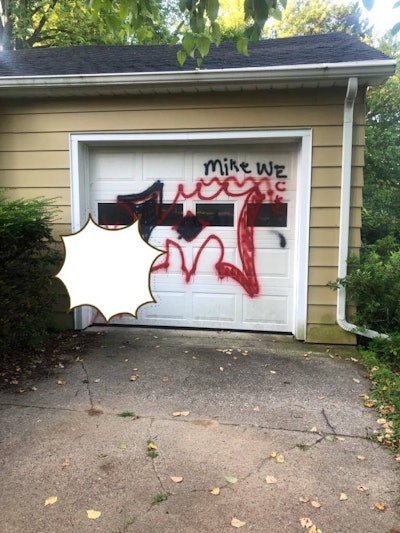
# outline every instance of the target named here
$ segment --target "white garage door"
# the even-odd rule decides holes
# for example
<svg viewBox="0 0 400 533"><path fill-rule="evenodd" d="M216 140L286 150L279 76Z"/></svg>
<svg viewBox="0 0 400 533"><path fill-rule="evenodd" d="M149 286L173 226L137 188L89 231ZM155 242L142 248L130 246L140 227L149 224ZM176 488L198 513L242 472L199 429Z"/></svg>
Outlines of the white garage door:
<svg viewBox="0 0 400 533"><path fill-rule="evenodd" d="M296 144L259 144L227 144L203 145L114 146L93 147L89 149L89 166L90 210L94 219L105 227L116 228L129 223L140 213L143 235L151 244L168 252L155 263L151 277L151 287L156 302L140 307L137 318L127 315L116 316L111 323L272 331L277 332L292 332L294 311L294 273L297 149ZM101 322L101 316L93 310L92 322Z"/></svg>

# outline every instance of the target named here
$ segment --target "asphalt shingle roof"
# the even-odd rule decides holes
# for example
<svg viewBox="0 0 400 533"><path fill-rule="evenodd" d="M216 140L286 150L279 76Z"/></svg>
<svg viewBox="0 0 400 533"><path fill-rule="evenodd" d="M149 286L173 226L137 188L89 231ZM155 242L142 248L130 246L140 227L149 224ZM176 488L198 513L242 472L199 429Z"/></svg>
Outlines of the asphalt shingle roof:
<svg viewBox="0 0 400 533"><path fill-rule="evenodd" d="M171 47L167 45L133 46L102 46L83 46L59 48L37 48L11 51L0 51L0 77L102 74L141 73L151 72L192 71L197 65L190 57L183 67L179 66L176 57L178 46ZM209 70L233 68L268 67L361 61L389 60L386 55L345 33L332 33L261 41L256 45L249 45L249 57L242 56L237 52L235 43L223 43L218 47L212 46L209 54L202 63L201 70Z"/></svg>

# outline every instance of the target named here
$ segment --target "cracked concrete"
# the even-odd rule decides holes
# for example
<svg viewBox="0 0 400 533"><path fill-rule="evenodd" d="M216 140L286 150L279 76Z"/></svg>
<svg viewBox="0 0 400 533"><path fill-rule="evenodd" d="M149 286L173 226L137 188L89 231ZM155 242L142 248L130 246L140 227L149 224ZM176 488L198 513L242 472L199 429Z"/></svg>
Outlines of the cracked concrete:
<svg viewBox="0 0 400 533"><path fill-rule="evenodd" d="M0 463L3 475L0 491L0 531L5 533L34 532L139 532L232 532L231 517L236 516L247 524L241 529L264 533L301 532L300 518L307 517L325 533L387 533L400 527L398 470L390 452L365 437L376 426L376 412L364 407L360 395L368 392L369 383L353 349L305 345L283 337L242 333L162 330L139 328L91 328L87 334L98 335L101 344L79 360L34 384L38 389L20 396L5 392L0 393ZM152 459L146 454L148 439L158 444L158 457ZM86 509L101 510L102 516L94 521L87 519ZM168 499L156 506L151 503L158 494L166 494ZM137 420L116 416L123 411L135 412ZM59 498L54 505L44 506L45 498L55 495ZM376 502L383 501L387 509L382 513L373 508ZM284 455L284 462L279 464L270 452ZM277 484L266 484L265 476L275 476ZM227 483L226 476L237 476L237 484ZM319 509L299 497L320 502ZM190 411L187 416L171 416L176 411ZM183 476L182 483L174 483L170 476ZM215 487L221 488L218 497L209 492ZM339 501L340 492L347 494L347 500ZM132 374L139 375L136 381L129 381ZM62 466L67 457L70 466ZM66 385L56 385L59 378Z"/></svg>

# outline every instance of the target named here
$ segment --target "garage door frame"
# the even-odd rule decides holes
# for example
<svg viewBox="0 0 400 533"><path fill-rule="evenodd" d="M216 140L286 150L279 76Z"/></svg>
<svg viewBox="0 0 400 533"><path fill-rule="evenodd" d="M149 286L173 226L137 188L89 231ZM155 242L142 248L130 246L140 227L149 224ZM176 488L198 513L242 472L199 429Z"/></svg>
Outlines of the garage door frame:
<svg viewBox="0 0 400 533"><path fill-rule="evenodd" d="M167 145L176 143L191 144L213 142L233 142L238 143L271 142L290 143L297 147L296 206L296 225L294 267L294 299L293 314L294 334L297 339L304 340L306 335L308 280L309 234L311 183L312 132L309 127L302 129L278 130L252 130L184 132L162 132L100 133L70 134L71 201L71 228L73 233L79 231L86 223L90 210L89 167L89 151L91 147L124 145L137 146L150 146L161 143ZM74 323L76 329L83 329L91 324L91 307L83 306L74 309Z"/></svg>

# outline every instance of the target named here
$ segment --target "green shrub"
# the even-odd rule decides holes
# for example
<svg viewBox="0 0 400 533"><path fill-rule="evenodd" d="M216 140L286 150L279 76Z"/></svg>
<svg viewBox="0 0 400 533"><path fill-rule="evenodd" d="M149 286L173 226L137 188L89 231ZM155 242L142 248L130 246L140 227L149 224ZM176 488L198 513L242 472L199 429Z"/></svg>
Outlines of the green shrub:
<svg viewBox="0 0 400 533"><path fill-rule="evenodd" d="M37 347L44 339L46 335L48 319L50 315L54 296L51 290L52 282L50 276L55 273L55 267L60 259L60 253L55 245L51 230L56 211L52 201L40 198L29 200L9 200L4 190L0 190L0 353L4 354L22 347Z"/></svg>
<svg viewBox="0 0 400 533"><path fill-rule="evenodd" d="M337 280L329 286L335 289L341 286L346 286L347 301L356 306L356 314L350 319L361 328L373 329L383 333L393 333L400 330L400 307L399 303L400 285L400 252L394 246L391 237L378 241L375 245L363 248L360 257L351 257L348 262L349 272L345 278Z"/></svg>

